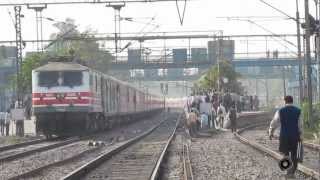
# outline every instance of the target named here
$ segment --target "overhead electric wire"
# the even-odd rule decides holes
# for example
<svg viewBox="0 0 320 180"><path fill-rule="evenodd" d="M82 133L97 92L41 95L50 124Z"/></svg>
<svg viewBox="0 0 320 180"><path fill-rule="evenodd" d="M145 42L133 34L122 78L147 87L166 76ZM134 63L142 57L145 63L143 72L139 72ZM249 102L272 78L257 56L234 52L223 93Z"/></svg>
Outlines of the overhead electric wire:
<svg viewBox="0 0 320 180"><path fill-rule="evenodd" d="M268 3L263 0L258 0L261 2L275 10L282 14L286 16L290 19L295 20L293 21L297 21L297 19L296 18L291 16L283 11L275 7L269 3Z"/></svg>
<svg viewBox="0 0 320 180"><path fill-rule="evenodd" d="M154 15L148 23L145 23L145 26L138 32L136 36L139 37L144 37L146 34L147 33L151 32L158 28L160 27L160 25L156 25L151 22L154 21L157 15ZM156 26L154 28L153 30L152 28L152 31L146 32L144 33L142 32L150 25ZM122 48L120 52L122 52L130 46L132 46L132 45L136 43L134 42L133 44L132 41L130 41L126 44L129 46L125 46L125 48ZM137 36L142 33L144 34L141 35L143 36ZM130 45L128 45L129 43Z"/></svg>
<svg viewBox="0 0 320 180"><path fill-rule="evenodd" d="M269 33L273 35L273 36L270 37L279 43L279 44L288 49L290 49L289 47L281 42L274 37L277 37L283 41L284 41L292 46L297 47L295 44L290 41L287 40L281 37L277 36L277 34L273 32L259 24L258 24L255 22L249 19L244 19L228 18L227 16L227 20L232 20L245 21L255 25L260 28ZM298 54L294 51L290 51L294 54L296 55Z"/></svg>

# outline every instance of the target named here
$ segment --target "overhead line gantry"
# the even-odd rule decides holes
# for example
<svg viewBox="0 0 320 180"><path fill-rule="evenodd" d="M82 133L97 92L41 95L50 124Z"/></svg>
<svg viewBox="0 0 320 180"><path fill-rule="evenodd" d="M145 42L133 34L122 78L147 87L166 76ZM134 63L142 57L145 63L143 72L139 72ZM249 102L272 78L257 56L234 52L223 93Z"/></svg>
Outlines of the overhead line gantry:
<svg viewBox="0 0 320 180"><path fill-rule="evenodd" d="M0 2L0 6L28 6L33 5L31 6L40 5L59 5L84 4L104 4L123 3L146 3L151 2L149 3L156 2L166 2L173 1L171 2L178 1L184 1L186 0L84 0L62 1L50 0L52 1L47 1L41 2L33 1L16 3L4 2ZM192 0L188 0L186 1L191 1Z"/></svg>
<svg viewBox="0 0 320 180"><path fill-rule="evenodd" d="M294 34L279 34L275 35L267 34L258 34L252 35L246 34L248 35L243 34L245 35L226 35L222 36L210 35L154 35L140 36L142 37L136 36L122 36L118 38L118 40L137 41L155 40L172 39L209 39L216 38L216 39L220 38L224 39L241 38L248 38L269 37L295 37L298 35ZM111 35L110 36L106 35L107 36L95 37L86 37L82 38L76 37L70 37L62 38L67 41L73 41L71 40L78 41L84 40L89 41L114 41L115 37ZM15 43L15 41L13 40L2 40L1 42L0 40L0 44L9 43ZM38 41L36 40L28 39L30 40L24 40L24 42L29 43L34 43ZM50 42L55 40L42 40L42 42Z"/></svg>

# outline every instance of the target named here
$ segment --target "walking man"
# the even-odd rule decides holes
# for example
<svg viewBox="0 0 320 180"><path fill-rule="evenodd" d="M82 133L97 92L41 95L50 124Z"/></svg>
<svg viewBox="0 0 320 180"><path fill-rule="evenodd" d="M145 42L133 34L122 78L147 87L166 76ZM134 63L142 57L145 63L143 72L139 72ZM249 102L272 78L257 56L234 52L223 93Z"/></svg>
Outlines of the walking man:
<svg viewBox="0 0 320 180"><path fill-rule="evenodd" d="M230 122L231 128L232 133L236 132L237 128L236 119L237 121L237 113L235 108L235 104L233 104L230 109L229 112L229 114L228 114Z"/></svg>
<svg viewBox="0 0 320 180"><path fill-rule="evenodd" d="M5 136L9 136L10 121L10 116L9 112L11 111L7 110L9 111L5 112L5 126L6 132Z"/></svg>
<svg viewBox="0 0 320 180"><path fill-rule="evenodd" d="M4 112L0 112L0 127L1 135L4 136L5 121L5 113Z"/></svg>
<svg viewBox="0 0 320 180"><path fill-rule="evenodd" d="M296 172L298 162L297 157L297 151L298 141L302 141L303 133L303 125L302 121L300 117L301 111L300 109L292 105L293 103L293 96L287 96L284 98L285 106L276 112L273 119L270 124L269 135L270 139L272 139L275 128L280 124L280 133L279 142L280 140L279 147L279 151L285 155L291 158L293 165L287 172L287 178L294 178L295 170Z"/></svg>

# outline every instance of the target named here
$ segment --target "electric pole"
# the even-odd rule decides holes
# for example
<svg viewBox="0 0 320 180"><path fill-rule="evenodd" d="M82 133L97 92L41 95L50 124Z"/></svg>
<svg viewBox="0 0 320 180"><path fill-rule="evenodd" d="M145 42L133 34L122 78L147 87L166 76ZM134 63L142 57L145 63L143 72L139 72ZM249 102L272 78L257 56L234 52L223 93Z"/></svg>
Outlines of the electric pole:
<svg viewBox="0 0 320 180"><path fill-rule="evenodd" d="M299 70L299 101L300 105L302 105L304 97L303 99L303 86L302 69L302 63L301 46L301 37L300 24L300 20L299 7L298 0L296 0L296 16L297 34L297 44L298 52Z"/></svg>
<svg viewBox="0 0 320 180"><path fill-rule="evenodd" d="M41 49L41 52L43 52L43 21L42 11L47 8L47 4L43 4L45 5L35 5L37 6L27 5L28 10L29 9L33 9L35 11L36 15L36 28L37 44L37 51L38 53ZM41 42L39 44L39 38Z"/></svg>
<svg viewBox="0 0 320 180"><path fill-rule="evenodd" d="M21 107L22 103L22 97L20 83L20 78L22 59L22 44L21 25L21 16L22 18L21 11L21 6L14 6L15 16L15 22L16 40L16 79L16 99L18 103L18 106Z"/></svg>
<svg viewBox="0 0 320 180"><path fill-rule="evenodd" d="M117 62L119 50L119 46L120 48L121 50L121 44L119 45L119 42L121 30L121 19L120 12L123 7L125 7L125 3L124 2L122 3L109 3L105 6L108 7L112 7L114 10L114 28L115 44L115 61Z"/></svg>
<svg viewBox="0 0 320 180"><path fill-rule="evenodd" d="M286 71L285 73L286 69L285 67L282 67L282 71L283 85L283 92L284 98L286 95Z"/></svg>
<svg viewBox="0 0 320 180"><path fill-rule="evenodd" d="M309 121L311 125L313 124L312 115L312 109L313 104L312 103L313 99L312 92L312 82L311 75L312 71L311 66L311 60L310 43L311 29L310 25L309 8L309 1L307 0L305 0L305 11L306 31L305 35L306 41L306 51L305 55L306 61L307 79L307 86L308 104L308 109Z"/></svg>

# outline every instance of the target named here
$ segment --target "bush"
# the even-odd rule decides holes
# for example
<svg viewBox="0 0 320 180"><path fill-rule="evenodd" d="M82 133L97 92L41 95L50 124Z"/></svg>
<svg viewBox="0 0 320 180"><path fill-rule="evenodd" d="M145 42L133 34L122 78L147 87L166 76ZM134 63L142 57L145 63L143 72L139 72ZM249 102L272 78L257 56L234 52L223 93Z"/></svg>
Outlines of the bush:
<svg viewBox="0 0 320 180"><path fill-rule="evenodd" d="M302 116L304 124L304 137L307 139L313 139L317 137L319 137L320 125L320 103L317 103L313 108L313 117L312 115L313 124L310 124L308 109L309 106L307 102L304 102L302 105Z"/></svg>

